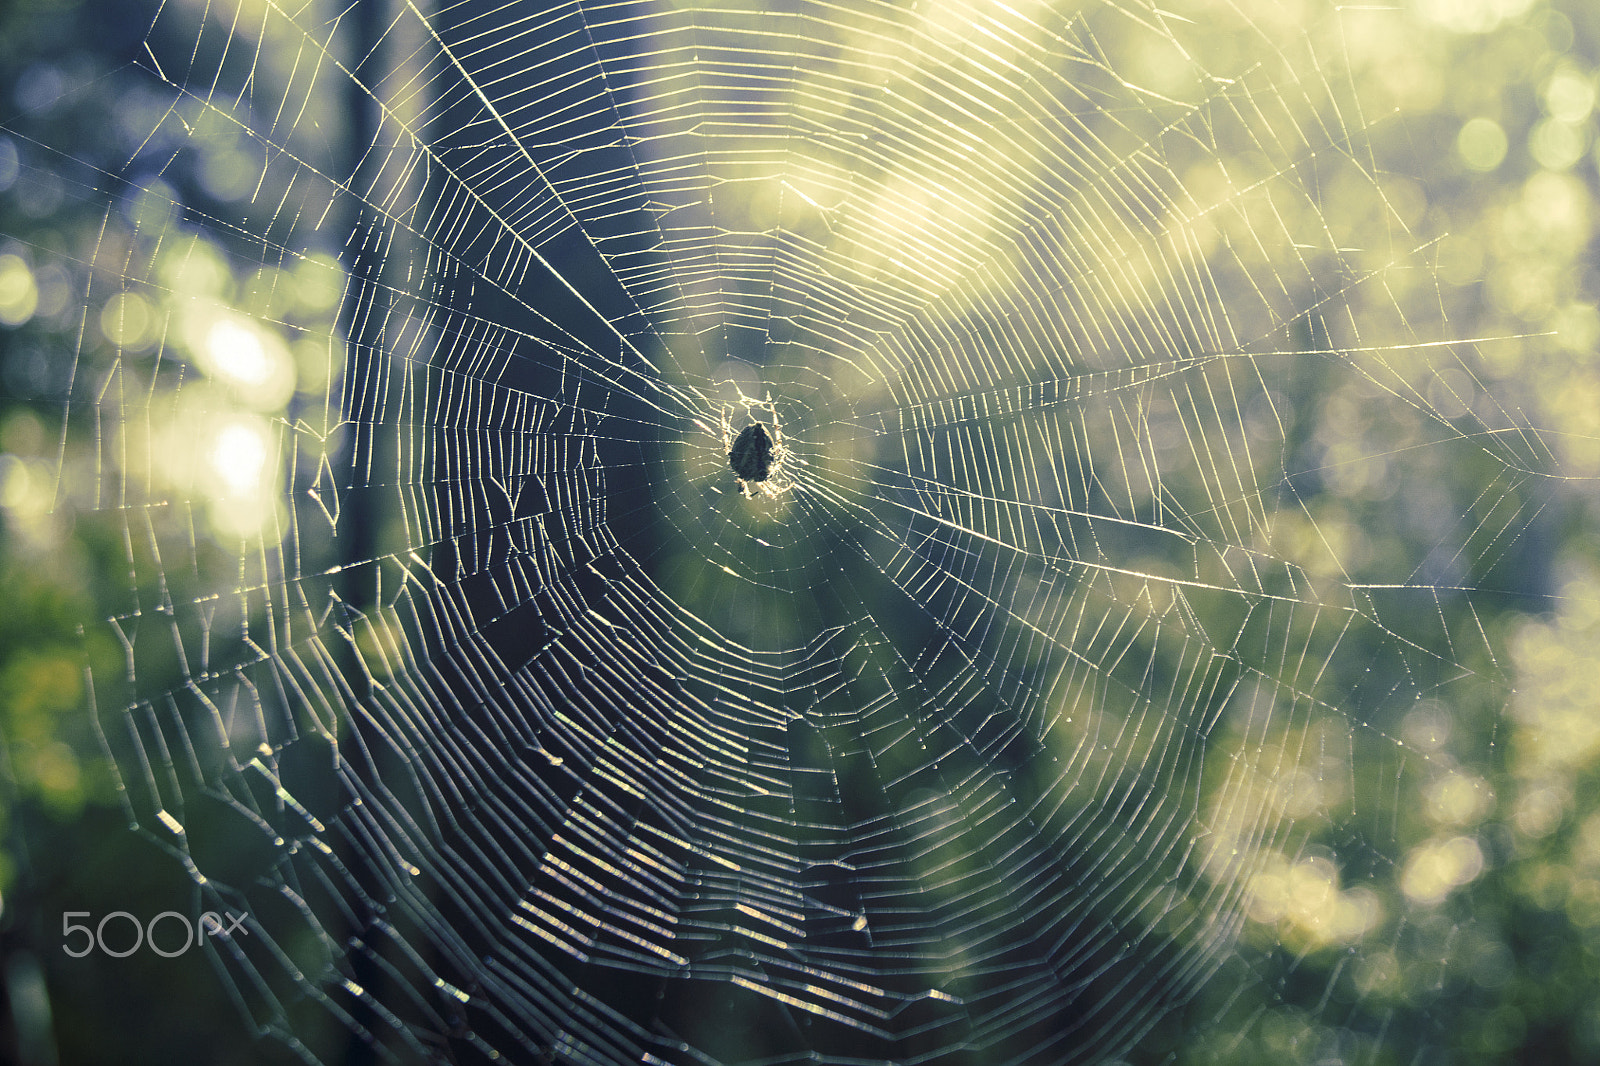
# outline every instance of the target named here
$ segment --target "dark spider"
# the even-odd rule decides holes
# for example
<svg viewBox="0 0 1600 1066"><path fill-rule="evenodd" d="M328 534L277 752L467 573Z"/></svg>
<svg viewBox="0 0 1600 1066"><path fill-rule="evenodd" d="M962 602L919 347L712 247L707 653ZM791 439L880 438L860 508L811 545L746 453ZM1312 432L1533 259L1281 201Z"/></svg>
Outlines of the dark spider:
<svg viewBox="0 0 1600 1066"><path fill-rule="evenodd" d="M740 480L746 482L765 482L771 475L775 455L773 441L762 423L756 422L742 430L732 444L728 453L729 465Z"/></svg>

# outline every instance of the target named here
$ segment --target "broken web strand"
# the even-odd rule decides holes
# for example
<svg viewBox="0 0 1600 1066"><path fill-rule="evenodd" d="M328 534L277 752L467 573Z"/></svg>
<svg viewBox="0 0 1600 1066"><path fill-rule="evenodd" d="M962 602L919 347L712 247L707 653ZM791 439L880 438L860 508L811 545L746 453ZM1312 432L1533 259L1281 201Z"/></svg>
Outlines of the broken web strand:
<svg viewBox="0 0 1600 1066"><path fill-rule="evenodd" d="M897 16L867 8L861 24L788 16L770 67L736 16L564 8L551 15L429 13L408 4L396 15L428 76L398 82L426 125L384 111L402 172L433 166L428 179L360 193L383 272L351 280L344 307L390 303L367 343L369 380L328 385L331 405L394 437L394 475L359 445L318 493L326 525L331 484L399 499L398 544L321 569L272 560L236 579L238 619L181 601L207 635L267 614L266 641L181 694L150 664L135 689L130 786L161 797L210 788L224 824L295 823L254 876L323 882L299 916L312 926L360 928L361 947L319 937L343 979L313 997L345 1023L416 1053L423 1033L616 1060L705 1023L711 1004L677 990L659 1017L639 1016L619 974L675 989L682 973L807 1019L800 1045L970 1047L1015 1057L1110 1054L1205 979L1238 935L1250 866L1307 846L1237 761L1215 816L1199 797L1208 741L1225 708L1243 707L1244 732L1300 734L1315 714L1375 729L1359 680L1325 681L1353 624L1419 671L1462 664L1386 625L1308 514L1336 569L1316 576L1258 539L1298 508L1284 436L1253 437L1247 401L1269 396L1284 363L1308 351L1399 356L1411 343L1284 347L1299 323L1346 312L1382 272L1347 261L1307 192L1324 156L1347 164L1362 127L1285 127L1293 89L1332 94L1328 80L1247 77L1174 110L1116 80L1100 30L955 9L902 37ZM734 511L684 454L715 468L713 364L736 351L757 357L802 449L794 500L771 515ZM881 154L842 151L831 171L797 153L825 91L806 83L785 109L760 94L810 74L867 90L837 112L883 133ZM1175 224L1176 156L1221 157L1226 123L1260 149L1266 168ZM319 735L353 808L256 796ZM771 136L779 172L822 186L807 194L777 180L778 225L754 226L732 178L770 158L719 150ZM1111 116L1050 129L997 106L1021 82L1025 96ZM278 132L213 91L199 66L177 84L272 144ZM232 955L235 983L259 990L269 970L304 978L303 958ZM997 146L1035 165L971 169L927 198L939 168ZM175 775L181 749L208 732L222 748L265 752ZM1206 213L1236 213L1244 251L1202 252ZM1021 60L948 62L974 29L1007 42ZM861 33L869 47L829 56L807 23ZM1197 858L1195 829L1226 826L1236 859ZM536 87L512 129L517 78L491 93L502 61ZM450 1022L443 989L465 990L476 1036ZM179 699L218 707L215 729L170 712ZM573 263L597 256L612 273L590 295ZM146 828L183 821L163 801L133 810ZM539 151L526 192L502 176ZM1292 221L1263 189L1284 191L1309 217ZM283 1032L290 1007L266 999L267 1027ZM1040 49L1085 78L1050 79ZM803 940L816 954L798 967L783 952ZM1110 975L1068 996L1073 973ZM313 535L295 505L296 548ZM200 867L207 847L173 842ZM320 847L328 833L359 863ZM548 314L525 291L550 287ZM303 181L319 171L283 154ZM420 278L446 290L418 301Z"/></svg>

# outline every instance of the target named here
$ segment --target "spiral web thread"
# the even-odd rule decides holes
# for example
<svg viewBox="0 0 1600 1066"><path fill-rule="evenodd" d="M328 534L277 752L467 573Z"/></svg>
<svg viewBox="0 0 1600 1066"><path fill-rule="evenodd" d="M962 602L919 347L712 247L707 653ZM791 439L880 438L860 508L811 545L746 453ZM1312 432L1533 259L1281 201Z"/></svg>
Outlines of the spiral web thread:
<svg viewBox="0 0 1600 1066"><path fill-rule="evenodd" d="M199 905L248 911L253 935L211 945L246 1017L309 1060L339 1060L350 1041L395 1060L503 1055L514 1061L1097 1061L1123 1053L1211 982L1269 983L1246 949L1253 877L1275 857L1335 856L1327 925L1276 946L1360 948L1396 847L1352 796L1404 772L1391 708L1498 684L1467 576L1505 551L1527 514L1495 503L1547 458L1536 435L1440 404L1435 369L1468 365L1431 297L1430 247L1390 201L1370 124L1326 31L1285 35L1228 8L1249 48L1209 69L1188 22L1146 6L612 3L421 6L408 1L362 8L164 5L140 59L165 103L123 173L132 197L165 197L179 221L100 246L90 304L132 292L169 316L155 352L82 351L96 400L69 413L100 442L96 505L122 523L130 572L128 607L104 626L126 652L126 675L94 677L98 715L135 823L193 871ZM1331 382L1350 381L1428 429L1418 461L1488 460L1483 497L1401 570L1363 571L1309 502L1305 411ZM246 325L296 352L298 389L266 418L271 504L243 535L217 532L225 504L154 474L162 424L223 375L180 336L201 302L175 277L212 247L256 308ZM185 206L162 178L219 137L249 162L253 187L232 206ZM782 435L792 489L772 499L740 496L724 441L761 417ZM294 278L336 278L337 307L322 319L294 317Z"/></svg>

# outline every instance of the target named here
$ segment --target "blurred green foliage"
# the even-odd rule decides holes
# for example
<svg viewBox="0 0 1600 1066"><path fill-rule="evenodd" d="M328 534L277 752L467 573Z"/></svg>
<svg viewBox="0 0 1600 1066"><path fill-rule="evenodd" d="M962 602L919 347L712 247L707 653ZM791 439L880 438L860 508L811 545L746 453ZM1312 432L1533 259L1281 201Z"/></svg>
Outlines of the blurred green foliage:
<svg viewBox="0 0 1600 1066"><path fill-rule="evenodd" d="M1384 575L1415 546L1383 541L1374 513L1412 507L1416 544L1450 539L1437 521L1470 529L1474 551L1436 562L1424 581L1478 591L1452 607L1444 626L1478 624L1488 641L1460 648L1451 665L1481 673L1502 702L1422 704L1365 732L1336 717L1301 719L1263 743L1318 755L1282 802L1323 830L1311 846L1267 863L1254 880L1241 952L1196 1001L1160 1024L1134 1057L1140 1062L1245 1063L1579 1062L1600 1060L1600 521L1594 487L1600 474L1600 275L1596 252L1600 8L1583 0L1417 0L1397 35L1392 14L1350 12L1337 21L1392 213L1388 219L1332 217L1348 245L1402 223L1426 265L1385 275L1384 307L1419 320L1442 316L1458 338L1474 339L1483 364L1440 371L1432 349L1382 352L1385 380L1411 383L1435 413L1538 426L1536 446L1484 436L1484 448L1526 463L1429 464L1433 420L1376 418L1374 377L1302 382L1296 401L1315 408L1308 448L1320 479L1303 528L1276 531L1288 554L1317 575L1327 536L1357 574ZM62 421L81 345L147 349L176 310L92 284L119 241L133 254L172 208L160 198L120 202L112 181L156 99L135 59L150 11L59 0L18 0L0 14L0 475L0 724L5 740L0 873L12 1057L76 1062L253 1061L276 1052L255 1041L195 954L167 964L76 966L59 951L63 911L158 913L195 890L168 857L129 833L87 701L86 672L115 676L124 651L81 625L108 616L128 576L127 554L106 502L71 495L96 478L62 475L98 461L94 423ZM205 250L165 248L173 271L190 271L194 291L252 319L308 323L313 342L284 351L300 389L316 394L330 378L326 344L313 343L339 293L332 259L287 278L249 277ZM198 130L163 175L205 205L218 234L250 190L239 183L248 146L225 131ZM1246 5L1250 18L1299 34L1311 4ZM29 965L43 968L53 1023L23 994ZM1371 855L1347 843L1393 834L1395 855ZM1283 790L1284 780L1264 777L1243 787ZM241 419L268 417L233 395ZM198 585L163 595L205 596Z"/></svg>

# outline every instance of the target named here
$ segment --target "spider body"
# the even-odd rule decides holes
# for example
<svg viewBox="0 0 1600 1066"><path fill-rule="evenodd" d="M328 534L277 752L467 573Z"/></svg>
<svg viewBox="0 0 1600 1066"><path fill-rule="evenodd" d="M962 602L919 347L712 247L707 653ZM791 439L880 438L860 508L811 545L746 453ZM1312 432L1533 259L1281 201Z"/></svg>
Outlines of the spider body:
<svg viewBox="0 0 1600 1066"><path fill-rule="evenodd" d="M769 479L774 459L774 444L763 423L756 422L742 430L732 444L728 457L731 468L740 480L746 482L763 482Z"/></svg>
<svg viewBox="0 0 1600 1066"><path fill-rule="evenodd" d="M770 419L765 421L751 421L736 434L732 431L737 407L727 404L722 411L721 433L729 467L735 475L743 495L750 499L758 495L768 498L778 498L795 486L785 467L792 456L784 441L775 406L770 399L761 402L740 397L748 418L753 407L770 413Z"/></svg>

